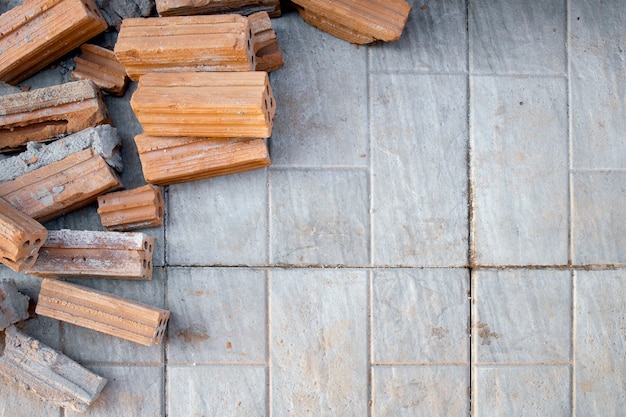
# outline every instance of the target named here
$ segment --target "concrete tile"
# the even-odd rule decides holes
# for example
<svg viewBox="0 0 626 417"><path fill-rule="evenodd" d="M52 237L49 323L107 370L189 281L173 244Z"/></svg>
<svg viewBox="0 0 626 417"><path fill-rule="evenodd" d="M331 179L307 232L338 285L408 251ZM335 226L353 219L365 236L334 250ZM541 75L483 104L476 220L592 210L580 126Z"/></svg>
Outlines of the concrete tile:
<svg viewBox="0 0 626 417"><path fill-rule="evenodd" d="M573 211L572 215L573 233L573 263L578 265L593 264L626 264L626 200L626 172L576 172L572 174L573 190Z"/></svg>
<svg viewBox="0 0 626 417"><path fill-rule="evenodd" d="M61 408L49 404L41 400L33 394L25 391L20 388L11 385L7 385L4 379L0 376L0 415L14 417L63 417Z"/></svg>
<svg viewBox="0 0 626 417"><path fill-rule="evenodd" d="M566 80L550 78L473 77L471 81L471 113L472 173L474 196L474 222L473 229L475 256L474 262L479 265L563 265L568 263L568 153Z"/></svg>
<svg viewBox="0 0 626 417"><path fill-rule="evenodd" d="M441 2L428 2L412 0L408 2L413 6L402 36L398 41L386 43L374 43L369 47L370 71L382 72L389 71L410 71L448 73L467 72L467 31L463 30L466 26L466 5L464 0L456 0ZM426 5L425 9L421 8Z"/></svg>
<svg viewBox="0 0 626 417"><path fill-rule="evenodd" d="M114 416L135 417L162 416L163 392L163 367L123 366L88 366L90 370L109 380L97 400L83 413L66 412L65 417L105 417Z"/></svg>
<svg viewBox="0 0 626 417"><path fill-rule="evenodd" d="M569 271L544 270L478 270L475 274L473 329L475 335L476 363L499 362L541 362L550 363L570 361L572 320L571 316L572 300L571 291L572 283Z"/></svg>
<svg viewBox="0 0 626 417"><path fill-rule="evenodd" d="M571 407L570 370L568 366L500 366L496 367L476 367L476 389L477 395L473 407L473 415L482 417L501 416L543 416L568 417L572 415Z"/></svg>
<svg viewBox="0 0 626 417"><path fill-rule="evenodd" d="M367 276L365 271L305 269L301 270L273 270L270 275L271 355L271 382L272 416L304 416L333 415L349 417L366 415L368 406L367 380L368 376L368 356L367 343L368 313Z"/></svg>
<svg viewBox="0 0 626 417"><path fill-rule="evenodd" d="M88 362L129 363L142 364L163 364L163 344L151 346L144 346L133 342L67 323L62 323L63 329L63 340L64 354L81 363ZM114 294L127 299L144 303L159 308L164 308L164 290L165 272L163 268L154 268L152 281L127 281L98 279L70 280L74 283Z"/></svg>
<svg viewBox="0 0 626 417"><path fill-rule="evenodd" d="M557 75L564 74L566 70L566 0L547 1L535 0L522 2L515 0L503 0L496 2L485 3L477 0L470 0L469 6L470 72L478 74L526 74Z"/></svg>
<svg viewBox="0 0 626 417"><path fill-rule="evenodd" d="M374 272L372 309L373 323L372 333L373 359L375 363L469 362L469 336L468 329L469 307L469 275L467 270L457 269L428 269L410 270L378 270Z"/></svg>
<svg viewBox="0 0 626 417"><path fill-rule="evenodd" d="M182 363L235 362L245 363L266 361L267 334L266 275L263 270L210 268L169 268L168 273L168 304L171 314L168 331L168 364Z"/></svg>
<svg viewBox="0 0 626 417"><path fill-rule="evenodd" d="M399 366L395 367L373 367L373 397L372 416L379 417L397 417L430 416L462 417L469 416L469 385L469 367L455 366Z"/></svg>
<svg viewBox="0 0 626 417"><path fill-rule="evenodd" d="M572 139L573 167L583 169L595 169L626 168L626 80L626 68L623 63L626 58L626 4L619 0L596 2L581 0L571 0L570 25L571 101Z"/></svg>
<svg viewBox="0 0 626 417"><path fill-rule="evenodd" d="M579 416L605 416L622 414L626 408L626 392L623 388L626 384L626 363L623 356L626 351L626 305L622 296L626 293L626 269L611 271L576 271L576 305L575 309L576 331L574 364L576 372L576 409Z"/></svg>
<svg viewBox="0 0 626 417"><path fill-rule="evenodd" d="M267 384L266 371L264 367L254 366L210 366L184 367L170 366L168 370L168 383L167 387L168 399L168 417L205 416L267 416Z"/></svg>
<svg viewBox="0 0 626 417"><path fill-rule="evenodd" d="M169 198L166 233L168 251L167 259L168 265L258 265L267 263L267 177L266 170L254 170L247 172L169 186Z"/></svg>
<svg viewBox="0 0 626 417"><path fill-rule="evenodd" d="M369 266L369 207L367 177L366 171L288 170L276 170L270 172L271 192L271 224L270 228L272 264L296 264Z"/></svg>
<svg viewBox="0 0 626 417"><path fill-rule="evenodd" d="M279 19L272 20L285 61L284 67L270 74L270 79L277 106L277 110L269 146L273 166L321 166L364 167L368 165L367 112L367 47L357 48L350 44L306 24L296 12L287 12Z"/></svg>
<svg viewBox="0 0 626 417"><path fill-rule="evenodd" d="M376 75L371 77L371 115L373 190L373 263L379 266L462 266L467 264L468 241L467 198L467 84L465 76Z"/></svg>

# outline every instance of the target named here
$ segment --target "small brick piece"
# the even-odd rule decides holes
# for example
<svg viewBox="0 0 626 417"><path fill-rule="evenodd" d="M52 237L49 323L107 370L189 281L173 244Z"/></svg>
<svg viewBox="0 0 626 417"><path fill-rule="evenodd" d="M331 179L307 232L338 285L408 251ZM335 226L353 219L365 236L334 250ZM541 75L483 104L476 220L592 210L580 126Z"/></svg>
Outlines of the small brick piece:
<svg viewBox="0 0 626 417"><path fill-rule="evenodd" d="M59 161L30 172L10 181L0 183L0 196L8 201L14 206L39 222L43 223L96 201L97 196L106 192L124 188L118 176L101 156L97 155L94 150L90 148L73 154Z"/></svg>
<svg viewBox="0 0 626 417"><path fill-rule="evenodd" d="M137 135L135 139L143 171L144 177L148 182L160 185L167 185L192 181L265 167L270 165L270 158L267 146L264 139L240 140L200 138L177 138L155 137L144 135Z"/></svg>
<svg viewBox="0 0 626 417"><path fill-rule="evenodd" d="M55 137L77 132L93 126L110 123L108 112L99 89L91 80L83 80L0 97L0 151L10 151L24 146L27 141L46 141Z"/></svg>
<svg viewBox="0 0 626 417"><path fill-rule="evenodd" d="M70 323L148 346L161 343L169 317L169 311L156 308L140 303L127 300L111 294L57 280L43 279L39 299L35 313Z"/></svg>
<svg viewBox="0 0 626 417"><path fill-rule="evenodd" d="M161 188L153 185L145 185L145 186L134 189L105 194L98 197L98 211L103 225L107 230L118 231L125 231L145 228L162 226L164 216L164 202Z"/></svg>
<svg viewBox="0 0 626 417"><path fill-rule="evenodd" d="M280 0L156 0L156 7L160 16L211 14L224 13L237 13L247 15L263 11L268 13L272 17L279 17L281 14Z"/></svg>
<svg viewBox="0 0 626 417"><path fill-rule="evenodd" d="M282 53L279 48L278 42L275 31L273 30L270 18L267 12L260 12L250 15L248 18L252 34L253 51L256 58L255 71L262 71L271 72L285 65Z"/></svg>
<svg viewBox="0 0 626 417"><path fill-rule="evenodd" d="M38 253L47 236L47 230L39 223L21 211L17 209L4 199L0 198L0 262L17 272L18 272L33 265L38 257Z"/></svg>
<svg viewBox="0 0 626 417"><path fill-rule="evenodd" d="M6 12L0 16L0 80L10 84L17 84L96 35L106 30L107 24L92 0L30 0Z"/></svg>
<svg viewBox="0 0 626 417"><path fill-rule="evenodd" d="M0 373L8 383L27 391L31 392L41 399L54 405L62 407L75 412L84 412L97 398L105 385L108 381L84 368L74 361L36 340L16 330L14 326L10 326L0 338L4 339L4 351L0 351Z"/></svg>
<svg viewBox="0 0 626 417"><path fill-rule="evenodd" d="M85 44L81 46L82 55L74 59L76 66L75 70L71 74L72 78L79 80L83 80L90 79L100 88L115 96L123 96L126 90L128 83L128 78L124 67L117 59L113 51L93 44Z"/></svg>
<svg viewBox="0 0 626 417"><path fill-rule="evenodd" d="M152 280L152 262L154 242L154 237L148 236L142 233L132 233L93 231L81 231L65 230L52 230L48 232L48 237L39 251L39 258L32 267L27 270L28 274L46 278L101 278L139 280Z"/></svg>
<svg viewBox="0 0 626 417"><path fill-rule="evenodd" d="M398 40L403 32L411 7L409 3L404 0L293 0L297 7L300 14L306 22L341 39L357 44L366 44L379 40L388 42Z"/></svg>
<svg viewBox="0 0 626 417"><path fill-rule="evenodd" d="M11 279L7 280L0 280L0 331L6 330L10 325L29 318L29 297L18 292L16 285L14 280Z"/></svg>
<svg viewBox="0 0 626 417"><path fill-rule="evenodd" d="M267 72L251 72L152 73L144 75L139 82L138 87L131 99L131 105L146 134L153 136L178 137L253 138L268 138L271 134L273 119L276 107Z"/></svg>
<svg viewBox="0 0 626 417"><path fill-rule="evenodd" d="M122 24L115 48L116 57L124 66L129 77L134 81L138 81L140 76L150 72L240 71L250 71L255 69L255 59L251 43L251 33L248 18L238 15L210 15L203 16L168 17L143 19L125 19Z"/></svg>

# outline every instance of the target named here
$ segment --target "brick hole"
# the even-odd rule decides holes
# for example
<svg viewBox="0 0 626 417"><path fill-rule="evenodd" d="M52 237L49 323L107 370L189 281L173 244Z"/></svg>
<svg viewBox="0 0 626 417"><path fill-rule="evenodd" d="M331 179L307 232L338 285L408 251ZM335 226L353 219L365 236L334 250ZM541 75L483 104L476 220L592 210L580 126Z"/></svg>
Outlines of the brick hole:
<svg viewBox="0 0 626 417"><path fill-rule="evenodd" d="M144 259L142 263L143 263L143 268L146 269L147 267L147 260Z"/></svg>
<svg viewBox="0 0 626 417"><path fill-rule="evenodd" d="M41 239L36 239L35 243L33 244L36 246L37 246L41 244Z"/></svg>
<svg viewBox="0 0 626 417"><path fill-rule="evenodd" d="M30 242L31 241L27 240L23 243L23 248L28 248L30 246Z"/></svg>
<svg viewBox="0 0 626 417"><path fill-rule="evenodd" d="M148 248L148 242L146 241L144 241L143 246L144 246L144 250L147 250Z"/></svg>
<svg viewBox="0 0 626 417"><path fill-rule="evenodd" d="M26 264L30 264L34 262L35 259L34 256L30 255L32 256L28 256L25 261Z"/></svg>

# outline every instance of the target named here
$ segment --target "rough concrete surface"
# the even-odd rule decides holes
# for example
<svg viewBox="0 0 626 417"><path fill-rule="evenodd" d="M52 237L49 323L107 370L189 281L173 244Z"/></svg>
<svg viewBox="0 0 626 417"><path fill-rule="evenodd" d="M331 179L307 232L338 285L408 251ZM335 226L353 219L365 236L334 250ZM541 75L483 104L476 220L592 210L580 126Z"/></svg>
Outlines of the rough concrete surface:
<svg viewBox="0 0 626 417"><path fill-rule="evenodd" d="M85 416L372 416L614 416L626 409L624 353L626 349L626 214L625 69L626 51L626 3L621 0L568 0L546 1L411 0L412 9L403 38L396 42L355 47L307 25L294 10L273 21L286 66L269 75L278 109L269 144L273 164L269 168L165 187L166 217L164 226L145 231L156 238L154 280L145 282L90 280L85 285L171 311L170 326L162 346L145 347L39 316L18 326L110 381ZM123 181L128 189L145 184L133 139L142 129L128 104L137 84L132 82L124 97L104 97L122 143ZM15 417L74 416L0 384L0 414ZM46 224L48 228L103 230L94 205ZM71 55L22 84L33 88L63 82L73 63ZM0 278L14 278L22 292L36 299L40 279L1 268ZM96 38L96 43L114 45L114 31Z"/></svg>

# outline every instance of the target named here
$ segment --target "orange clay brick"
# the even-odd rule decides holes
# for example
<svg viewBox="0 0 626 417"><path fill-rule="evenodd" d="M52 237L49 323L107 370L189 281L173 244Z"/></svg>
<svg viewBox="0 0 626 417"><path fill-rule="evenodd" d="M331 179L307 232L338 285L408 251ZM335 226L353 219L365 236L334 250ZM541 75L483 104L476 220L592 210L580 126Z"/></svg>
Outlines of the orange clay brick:
<svg viewBox="0 0 626 417"><path fill-rule="evenodd" d="M148 346L161 343L169 317L169 311L160 309L136 302L127 300L111 294L57 280L44 279L42 283L37 306L36 313L45 316L83 327Z"/></svg>
<svg viewBox="0 0 626 417"><path fill-rule="evenodd" d="M124 67L117 59L113 51L96 45L89 44L85 44L81 46L82 55L74 59L76 66L75 70L71 74L72 78L79 80L90 79L101 89L115 96L123 96L128 84L128 78Z"/></svg>
<svg viewBox="0 0 626 417"><path fill-rule="evenodd" d="M109 115L101 94L97 86L89 80L68 83L0 97L0 150L9 151L22 147L29 141L46 141L58 136L74 133L87 128L103 124L110 123Z"/></svg>
<svg viewBox="0 0 626 417"><path fill-rule="evenodd" d="M106 194L98 197L98 210L102 224L107 230L118 231L124 231L133 230L150 227L157 227L163 225L164 209L164 202L161 188L153 185L146 185L142 187Z"/></svg>
<svg viewBox="0 0 626 417"><path fill-rule="evenodd" d="M0 197L0 262L18 272L33 265L37 259L39 250L47 237L47 230L39 223L21 211L17 209L5 200Z"/></svg>
<svg viewBox="0 0 626 417"><path fill-rule="evenodd" d="M271 135L272 123L276 107L266 72L251 72L150 73L143 76L139 82L138 87L131 99L131 106L143 128L145 134L153 136L178 137L249 138L267 138Z"/></svg>
<svg viewBox="0 0 626 417"><path fill-rule="evenodd" d="M281 14L280 0L156 0L156 7L160 16L189 15L227 13L237 13L247 15L262 11L266 12L272 17L279 17Z"/></svg>
<svg viewBox="0 0 626 417"><path fill-rule="evenodd" d="M0 80L10 84L17 84L93 37L107 29L107 24L92 0L26 0L24 3L0 15Z"/></svg>
<svg viewBox="0 0 626 417"><path fill-rule="evenodd" d="M137 135L135 139L143 171L144 177L148 182L160 185L166 185L192 181L265 167L270 165L270 158L267 146L263 139L242 140L226 139L194 138L177 138L155 137L144 135Z"/></svg>
<svg viewBox="0 0 626 417"><path fill-rule="evenodd" d="M48 234L48 238L40 249L38 261L28 269L27 273L44 278L102 278L136 280L152 280L152 261L154 246L154 237L139 233L105 232L101 231L51 230Z"/></svg>
<svg viewBox="0 0 626 417"><path fill-rule="evenodd" d="M150 72L240 71L254 71L255 59L251 43L251 34L248 18L238 15L209 15L207 16L193 16L138 19L124 19L119 34L115 48L116 57L124 66L129 77L134 81L138 81L140 76Z"/></svg>
<svg viewBox="0 0 626 417"><path fill-rule="evenodd" d="M255 71L271 72L283 66L284 62L282 54L279 48L278 42L275 31L273 30L270 18L267 12L261 12L250 15L248 18L252 34L252 41L253 49L256 59Z"/></svg>
<svg viewBox="0 0 626 417"><path fill-rule="evenodd" d="M308 23L339 38L355 44L367 44L377 40L388 41L394 41L399 39L404 29L411 7L409 3L404 0L293 0L304 20Z"/></svg>

